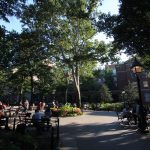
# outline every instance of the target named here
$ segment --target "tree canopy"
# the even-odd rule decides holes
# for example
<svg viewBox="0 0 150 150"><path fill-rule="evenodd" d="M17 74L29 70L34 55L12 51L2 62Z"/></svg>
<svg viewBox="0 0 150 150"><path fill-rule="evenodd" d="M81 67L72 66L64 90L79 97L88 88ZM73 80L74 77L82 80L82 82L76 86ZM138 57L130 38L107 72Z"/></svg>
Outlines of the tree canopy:
<svg viewBox="0 0 150 150"><path fill-rule="evenodd" d="M65 75L63 76L64 69L67 68L70 72L71 79L74 86L74 92L78 106L80 107L81 105L80 84L81 76L92 76L90 70L94 68L97 62L103 63L110 60L113 56L112 45L108 43L108 45L101 41L101 42L92 39L97 32L97 29L94 23L94 17L97 17L97 10L100 0L76 0L72 1L68 0L42 0L33 0L33 3L29 4L25 4L25 0L15 0L11 1L2 1L1 4L7 4L8 10L10 9L10 11L6 11L0 12L0 19L7 21L9 21L7 16L16 15L21 20L22 26L22 33L10 32L6 31L5 28L1 27L0 30L1 37L0 42L1 53L0 54L1 58L1 62L7 71L8 76L8 80L11 82L10 85L14 84L16 89L21 92L22 90L26 91L31 88L31 93L32 95L35 89L46 90L52 90L52 84L54 90L56 87L61 81L64 82ZM53 69L43 65L44 60L56 66ZM33 76L38 76L38 81L34 81ZM14 73L11 71L16 69L18 70ZM59 74L55 74L54 71L58 73Z"/></svg>
<svg viewBox="0 0 150 150"><path fill-rule="evenodd" d="M120 50L125 50L126 53L130 55L135 54L136 54L142 57L150 57L150 52L149 54L150 46L150 41L149 43L150 37L150 1L148 0L142 0L144 1L138 0L122 0L118 1L120 2L119 14L117 15L103 14L99 16L99 20L97 23L99 30L104 32L109 36L113 36L114 38L114 43L113 41L114 46L118 48Z"/></svg>
<svg viewBox="0 0 150 150"><path fill-rule="evenodd" d="M16 16L20 14L21 13L21 9L24 4L25 4L26 0L10 0L12 1L8 0L1 0L0 3L0 19L2 19L7 22L9 22L8 16L11 16L16 15Z"/></svg>

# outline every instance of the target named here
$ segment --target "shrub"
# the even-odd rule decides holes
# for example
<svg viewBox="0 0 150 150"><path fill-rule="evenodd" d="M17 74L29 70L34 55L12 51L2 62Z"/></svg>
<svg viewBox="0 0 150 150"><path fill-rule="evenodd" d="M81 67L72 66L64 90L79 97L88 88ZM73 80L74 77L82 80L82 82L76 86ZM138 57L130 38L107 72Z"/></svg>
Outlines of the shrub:
<svg viewBox="0 0 150 150"><path fill-rule="evenodd" d="M66 104L62 106L59 108L53 108L51 109L52 111L53 116L57 116L55 115L60 116L64 116L62 117L71 116L82 115L82 112L80 108L74 107L69 103L66 103Z"/></svg>
<svg viewBox="0 0 150 150"><path fill-rule="evenodd" d="M10 150L36 150L38 145L38 143L36 141L35 142L31 136L27 135L17 134L12 132L4 133L6 132L2 133L1 132L0 143L0 149L3 150L7 150L5 149Z"/></svg>
<svg viewBox="0 0 150 150"><path fill-rule="evenodd" d="M123 103L102 103L100 107L101 110L114 111L121 111L123 108Z"/></svg>

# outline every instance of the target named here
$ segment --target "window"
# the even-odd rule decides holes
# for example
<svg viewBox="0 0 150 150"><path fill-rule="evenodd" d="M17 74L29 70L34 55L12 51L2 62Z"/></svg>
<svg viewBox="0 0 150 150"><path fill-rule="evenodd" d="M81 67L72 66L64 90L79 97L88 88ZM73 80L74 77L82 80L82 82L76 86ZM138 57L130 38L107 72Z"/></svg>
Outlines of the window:
<svg viewBox="0 0 150 150"><path fill-rule="evenodd" d="M145 100L145 102L150 102L150 93L146 93L144 94Z"/></svg>
<svg viewBox="0 0 150 150"><path fill-rule="evenodd" d="M143 87L149 87L148 82L149 81L143 81Z"/></svg>

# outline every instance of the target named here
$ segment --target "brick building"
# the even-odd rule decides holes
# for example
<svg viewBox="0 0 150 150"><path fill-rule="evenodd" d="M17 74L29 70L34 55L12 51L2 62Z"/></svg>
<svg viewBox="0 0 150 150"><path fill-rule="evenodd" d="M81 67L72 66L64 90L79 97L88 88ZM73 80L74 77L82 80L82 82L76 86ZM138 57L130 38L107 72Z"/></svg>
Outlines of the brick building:
<svg viewBox="0 0 150 150"><path fill-rule="evenodd" d="M125 86L127 86L129 82L133 83L137 88L137 79L135 74L131 71L131 67L132 61L130 60L127 61L121 64L111 65L107 65L106 68L111 68L113 72L113 80L115 87L116 88L112 90L113 95L120 95L123 90ZM148 77L148 74L146 70L144 70L140 75L139 73L140 83L141 87L142 99L144 103L150 103L150 77Z"/></svg>

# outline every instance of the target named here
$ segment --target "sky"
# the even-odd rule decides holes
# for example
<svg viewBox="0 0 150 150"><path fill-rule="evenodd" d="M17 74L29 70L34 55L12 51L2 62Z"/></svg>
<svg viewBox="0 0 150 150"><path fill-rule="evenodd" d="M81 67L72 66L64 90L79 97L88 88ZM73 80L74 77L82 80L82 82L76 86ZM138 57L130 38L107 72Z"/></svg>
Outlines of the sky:
<svg viewBox="0 0 150 150"><path fill-rule="evenodd" d="M119 4L118 0L108 0L103 0L102 3L102 5L100 7L100 11L106 13L114 14L118 14L118 8ZM102 40L106 42L106 43L110 43L108 42L113 41L113 38L107 38L105 34L103 33L97 33L94 37L94 39L97 39L101 41ZM112 1L113 1L113 5L112 2Z"/></svg>
<svg viewBox="0 0 150 150"><path fill-rule="evenodd" d="M119 4L119 0L103 0L102 2L102 6L100 8L101 11L105 13L109 13L108 12L111 14L118 14ZM113 38L107 38L105 34L101 33L98 33L95 37L95 39L102 40L103 40L107 43L110 43L108 42L113 41ZM117 55L120 57L120 58L122 62L123 62L129 59L129 57L123 53Z"/></svg>
<svg viewBox="0 0 150 150"><path fill-rule="evenodd" d="M117 14L118 12L118 7L119 3L118 0L102 0L102 6L100 6L100 10L103 12L107 13L110 12L112 14ZM10 19L9 17L10 23L7 23L2 20L0 20L0 25L5 25L6 29L10 31L15 30L18 32L22 31L20 30L22 29L18 19L14 17L10 17ZM103 35L102 34L102 38L106 40L105 41L109 40L107 39L106 39L107 38ZM32 0L27 0L30 1Z"/></svg>
<svg viewBox="0 0 150 150"><path fill-rule="evenodd" d="M100 11L105 12L103 13L108 13L108 12L112 14L118 14L119 2L119 0L103 0L102 2L102 6L100 6ZM18 19L14 17L12 17L8 20L10 20L10 23L7 23L1 20L0 21L0 25L5 25L6 29L10 31L15 30L18 32L21 32L22 29L21 24L20 24ZM101 41L102 40L106 42L107 43L113 40L114 39L108 38L104 35L106 34L100 33L98 33L95 37L95 39L97 39ZM126 61L128 59L126 55L125 54L121 54L120 56L123 61ZM29 1L31 0L27 0Z"/></svg>
<svg viewBox="0 0 150 150"><path fill-rule="evenodd" d="M103 0L102 3L102 5L100 7L100 11L106 13L114 14L118 14L119 2L118 0ZM107 43L113 40L113 38L111 39L106 37L105 34L101 33L98 33L95 37L95 39L103 40Z"/></svg>

